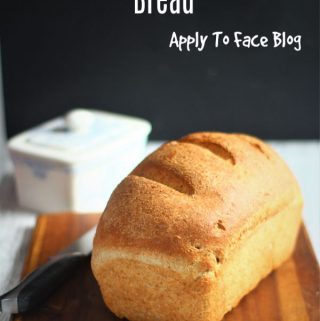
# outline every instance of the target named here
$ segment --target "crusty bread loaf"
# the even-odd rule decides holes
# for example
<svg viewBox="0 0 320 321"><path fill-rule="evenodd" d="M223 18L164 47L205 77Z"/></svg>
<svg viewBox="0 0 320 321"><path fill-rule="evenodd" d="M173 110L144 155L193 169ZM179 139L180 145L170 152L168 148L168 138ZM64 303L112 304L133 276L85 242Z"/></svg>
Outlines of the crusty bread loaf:
<svg viewBox="0 0 320 321"><path fill-rule="evenodd" d="M253 137L240 134L208 133L195 133L164 145L144 160L115 190L100 221L95 238L92 259L92 268L101 290L105 303L118 317L136 321L218 321L268 274L291 255L301 220L302 198L297 182L284 162L268 145Z"/></svg>

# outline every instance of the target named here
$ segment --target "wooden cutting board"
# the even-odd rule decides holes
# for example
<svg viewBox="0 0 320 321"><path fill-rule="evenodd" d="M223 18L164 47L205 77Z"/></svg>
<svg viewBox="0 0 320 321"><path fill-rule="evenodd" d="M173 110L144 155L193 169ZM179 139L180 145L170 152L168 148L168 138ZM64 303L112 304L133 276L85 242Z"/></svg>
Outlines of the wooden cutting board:
<svg viewBox="0 0 320 321"><path fill-rule="evenodd" d="M319 268L307 234L303 226L300 231L296 248L292 257L276 271L260 282L259 286L242 300L238 306L225 316L224 321L320 321L319 304L320 300L319 277ZM70 279L36 310L23 315L17 315L13 320L18 321L51 321L55 320L64 321L104 321L119 320L107 309L102 300L99 289L90 269L90 263L88 258L79 268ZM24 267L23 275L25 275L44 262L51 256L75 240L98 221L99 215L82 215L61 214L57 215L46 215L40 216L37 222L29 252Z"/></svg>

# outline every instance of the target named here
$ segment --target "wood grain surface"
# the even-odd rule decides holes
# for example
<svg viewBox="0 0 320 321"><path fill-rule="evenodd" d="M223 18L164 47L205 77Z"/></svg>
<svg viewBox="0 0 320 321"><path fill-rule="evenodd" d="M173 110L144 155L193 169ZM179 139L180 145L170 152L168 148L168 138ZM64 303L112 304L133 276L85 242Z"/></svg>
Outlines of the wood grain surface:
<svg viewBox="0 0 320 321"><path fill-rule="evenodd" d="M303 226L300 231L296 248L292 257L277 270L261 281L257 288L245 297L238 306L225 316L224 321L320 321L319 307L320 291L319 267L313 252L306 230ZM103 302L96 282L91 272L89 258L79 268L70 279L36 310L22 315L15 316L14 321L51 321L55 320L68 321L74 320L81 321L104 321L119 320L107 308ZM44 215L39 217L35 230L23 273L25 275L44 262L51 256L75 240L82 234L93 226L99 219L99 215L83 215L60 214L56 215Z"/></svg>

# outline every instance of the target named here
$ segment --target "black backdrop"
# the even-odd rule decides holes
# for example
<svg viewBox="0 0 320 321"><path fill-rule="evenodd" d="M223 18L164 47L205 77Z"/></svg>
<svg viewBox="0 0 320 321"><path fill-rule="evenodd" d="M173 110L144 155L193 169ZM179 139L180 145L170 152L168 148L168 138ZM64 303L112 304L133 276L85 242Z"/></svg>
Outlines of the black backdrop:
<svg viewBox="0 0 320 321"><path fill-rule="evenodd" d="M1 2L0 27L7 129L9 136L63 113L72 107L86 107L109 110L144 117L153 122L153 139L166 139L176 137L192 131L205 130L236 131L248 132L266 138L318 138L319 116L319 67L318 0L261 0L233 1L194 0L194 15L134 15L133 0L74 1L55 2L50 6L48 1L37 0L17 4ZM216 48L209 46L202 52L181 53L168 47L172 31L185 34L195 32L210 33L219 30L229 33L237 30L250 34L270 35L271 31L285 31L289 33L302 35L302 51L296 52L291 48L237 49L233 47Z"/></svg>

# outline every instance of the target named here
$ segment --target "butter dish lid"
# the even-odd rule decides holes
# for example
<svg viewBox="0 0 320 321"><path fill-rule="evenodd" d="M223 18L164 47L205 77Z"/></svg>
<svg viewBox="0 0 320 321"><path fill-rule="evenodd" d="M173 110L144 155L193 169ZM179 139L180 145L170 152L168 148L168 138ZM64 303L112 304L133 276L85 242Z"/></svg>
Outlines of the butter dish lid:
<svg viewBox="0 0 320 321"><path fill-rule="evenodd" d="M151 124L145 120L133 117L121 115L109 112L84 109L76 109L67 113L65 117L60 117L47 122L17 135L9 140L9 149L13 152L17 152L56 161L60 161L66 163L72 163L86 161L92 158L96 158L107 153L111 153L119 148L125 148L126 144L131 144L132 140L138 137L148 136L151 130Z"/></svg>

